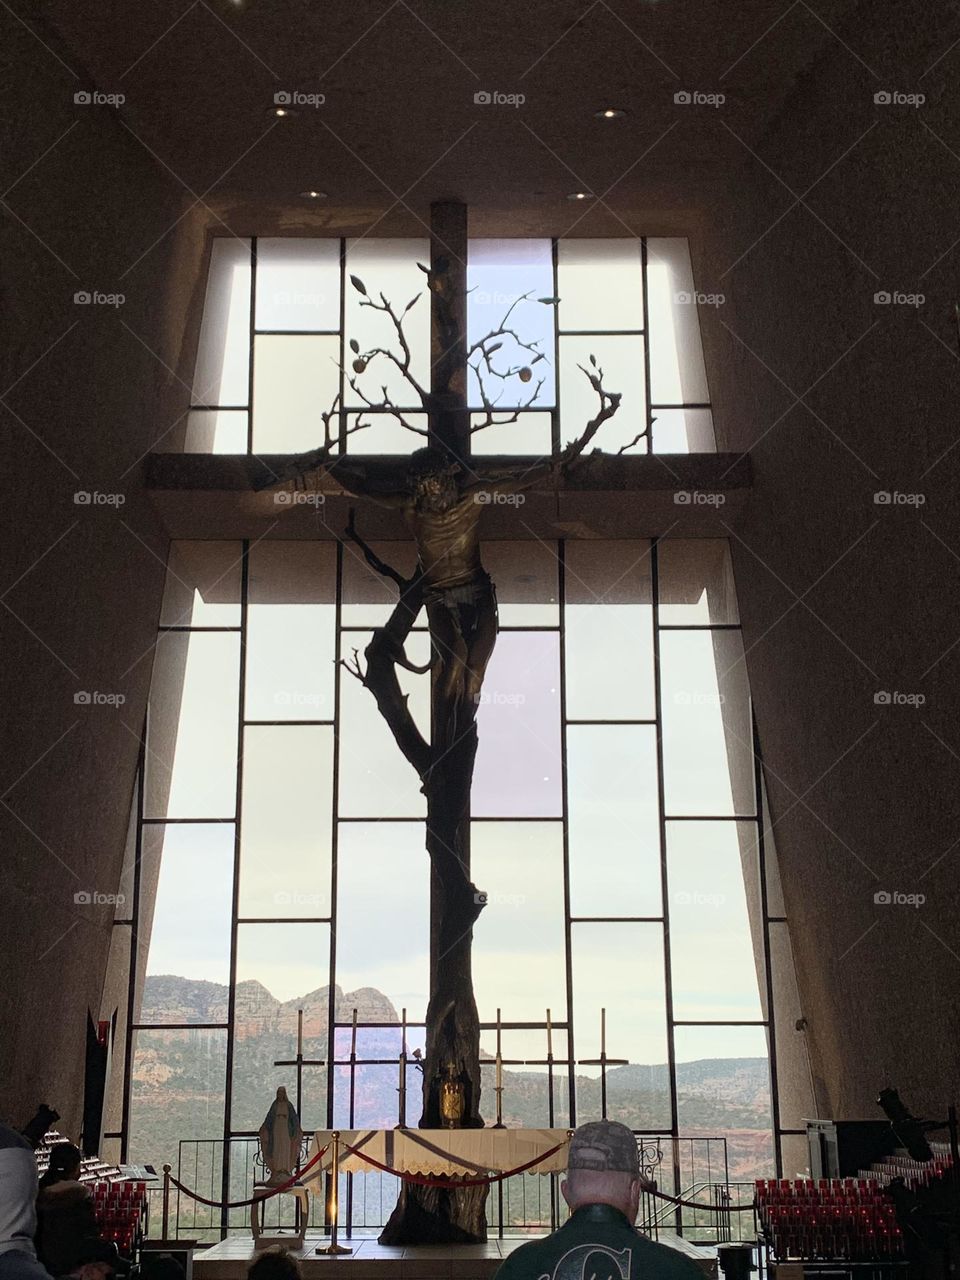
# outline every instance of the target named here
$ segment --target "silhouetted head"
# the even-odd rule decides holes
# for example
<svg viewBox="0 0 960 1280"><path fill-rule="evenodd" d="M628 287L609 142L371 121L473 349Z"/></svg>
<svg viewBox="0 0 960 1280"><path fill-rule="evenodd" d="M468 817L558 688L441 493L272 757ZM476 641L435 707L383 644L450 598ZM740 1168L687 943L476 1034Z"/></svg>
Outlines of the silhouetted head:
<svg viewBox="0 0 960 1280"><path fill-rule="evenodd" d="M248 1280L301 1280L301 1273L296 1260L284 1248L268 1250L260 1254L248 1269Z"/></svg>
<svg viewBox="0 0 960 1280"><path fill-rule="evenodd" d="M604 1120L581 1125L570 1140L567 1179L561 1185L562 1194L572 1210L591 1204L608 1204L622 1211L631 1223L635 1223L638 1210L641 1181L637 1141L630 1129L615 1121Z"/></svg>
<svg viewBox="0 0 960 1280"><path fill-rule="evenodd" d="M75 1181L79 1179L81 1171L82 1154L79 1148L69 1143L58 1143L51 1148L48 1169L41 1180L43 1185L49 1186L62 1181Z"/></svg>
<svg viewBox="0 0 960 1280"><path fill-rule="evenodd" d="M418 509L424 511L442 513L454 506L460 497L456 477L459 467L444 451L435 447L427 447L416 451L410 457L407 474L411 494Z"/></svg>

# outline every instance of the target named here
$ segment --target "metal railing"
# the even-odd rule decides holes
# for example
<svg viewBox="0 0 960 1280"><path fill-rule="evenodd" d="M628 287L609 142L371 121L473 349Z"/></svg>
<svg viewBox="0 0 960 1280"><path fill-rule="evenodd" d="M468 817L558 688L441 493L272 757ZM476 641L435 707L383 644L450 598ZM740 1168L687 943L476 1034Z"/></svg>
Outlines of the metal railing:
<svg viewBox="0 0 960 1280"><path fill-rule="evenodd" d="M732 1204L752 1205L753 1183L729 1181L726 1138L718 1137L694 1138L644 1135L639 1139L643 1174L656 1181L659 1191L681 1199L703 1202L703 1208L677 1207L646 1192L642 1196L637 1226L648 1235L677 1234L692 1242L705 1244L757 1239L756 1221L752 1207L731 1214L724 1211ZM542 1234L560 1225L568 1215L559 1188L560 1176L526 1173L493 1185L486 1205L491 1236ZM379 1171L340 1175L337 1198L342 1214L350 1205L350 1222L341 1220L340 1231L346 1237L379 1234L396 1204L401 1179ZM174 1188L170 1210L171 1235L212 1244L228 1235L250 1232L250 1207L228 1209L224 1218L219 1207L204 1206ZM178 1180L201 1196L219 1202L222 1198L223 1141L219 1139L184 1139L180 1141L175 1173ZM230 1139L230 1201L247 1199L262 1173L257 1137L245 1136ZM293 1229L295 1206L291 1197L277 1196L264 1205L264 1230ZM311 1195L308 1228L314 1234L328 1234L327 1198L330 1180L325 1178L326 1193ZM150 1190L152 1232L160 1231L160 1192Z"/></svg>

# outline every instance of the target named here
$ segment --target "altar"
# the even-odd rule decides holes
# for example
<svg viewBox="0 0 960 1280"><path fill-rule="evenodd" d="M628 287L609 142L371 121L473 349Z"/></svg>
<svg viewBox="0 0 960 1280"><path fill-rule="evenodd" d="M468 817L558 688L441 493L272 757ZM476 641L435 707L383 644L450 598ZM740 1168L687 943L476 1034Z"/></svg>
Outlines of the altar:
<svg viewBox="0 0 960 1280"><path fill-rule="evenodd" d="M335 1155L334 1131L339 1135L337 1158L340 1172L359 1173L380 1171L397 1174L475 1178L523 1172L545 1175L565 1172L570 1131L566 1129L519 1129L490 1127L482 1129L451 1129L321 1130L314 1134L308 1163L321 1156L301 1178L308 1187L322 1174L332 1172Z"/></svg>

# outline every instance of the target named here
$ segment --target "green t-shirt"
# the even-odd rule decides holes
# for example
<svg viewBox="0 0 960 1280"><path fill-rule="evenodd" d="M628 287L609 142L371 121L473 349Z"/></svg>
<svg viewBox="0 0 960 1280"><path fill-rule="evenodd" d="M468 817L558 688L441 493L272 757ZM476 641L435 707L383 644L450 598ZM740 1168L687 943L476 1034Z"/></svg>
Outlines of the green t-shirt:
<svg viewBox="0 0 960 1280"><path fill-rule="evenodd" d="M497 1271L495 1280L703 1280L703 1273L695 1262L674 1250L654 1242L639 1233L620 1210L604 1204L580 1206L564 1225L546 1238L522 1245L509 1255Z"/></svg>

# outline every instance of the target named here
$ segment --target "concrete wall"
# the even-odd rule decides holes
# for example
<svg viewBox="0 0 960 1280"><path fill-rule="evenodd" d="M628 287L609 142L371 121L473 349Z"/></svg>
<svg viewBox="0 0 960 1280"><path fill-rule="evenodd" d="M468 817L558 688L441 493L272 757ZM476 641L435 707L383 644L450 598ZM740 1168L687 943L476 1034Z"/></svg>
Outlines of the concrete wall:
<svg viewBox="0 0 960 1280"><path fill-rule="evenodd" d="M185 405L187 393L168 369L179 359L177 309L185 304L171 253L171 229L184 208L183 191L124 128L110 108L73 103L74 92L94 87L66 50L39 26L40 39L5 12L2 35L4 88L0 108L6 206L0 206L0 250L5 339L0 349L5 499L0 515L3 552L0 622L5 681L0 819L4 918L0 999L0 1117L22 1123L41 1098L62 1111L64 1132L77 1136L80 1116L86 1010L98 1011L114 908L75 900L75 894L117 893L167 545L142 486L140 458ZM123 305L74 303L76 291L125 294ZM78 704L78 692L123 695L123 706ZM123 496L123 504L74 501L80 492Z"/></svg>
<svg viewBox="0 0 960 1280"><path fill-rule="evenodd" d="M727 295L723 307L701 309L721 449L751 449L755 488L733 546L747 652L807 1031L823 1114L873 1118L877 1089L892 1082L919 1113L943 1115L956 1090L960 935L957 923L960 738L956 720L960 627L957 609L960 348L955 318L960 160L955 154L957 49L928 70L960 35L956 11L923 14L885 0L864 5L826 45L754 155L731 138L730 188L699 261L698 288ZM876 91L926 94L924 106L874 103ZM875 902L875 893L925 894L923 906ZM923 293L923 304L874 302L881 292ZM879 693L921 695L925 702L877 704ZM876 493L922 496L878 505ZM756 56L776 57L777 33Z"/></svg>

